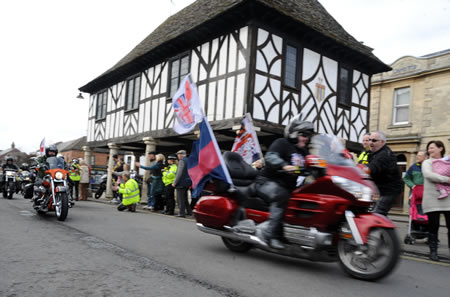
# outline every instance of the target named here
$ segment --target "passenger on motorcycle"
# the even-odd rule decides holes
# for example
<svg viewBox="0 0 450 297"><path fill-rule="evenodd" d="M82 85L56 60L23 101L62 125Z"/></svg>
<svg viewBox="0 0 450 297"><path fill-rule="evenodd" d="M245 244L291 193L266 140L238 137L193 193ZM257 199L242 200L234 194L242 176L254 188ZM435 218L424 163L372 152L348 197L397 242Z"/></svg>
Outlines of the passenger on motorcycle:
<svg viewBox="0 0 450 297"><path fill-rule="evenodd" d="M300 177L294 174L298 169L304 166L305 158L308 154L308 145L314 133L314 128L311 122L301 120L301 115L294 118L286 127L284 133L284 138L280 138L274 141L269 148L264 159L265 165L256 181L256 195L270 202L270 214L268 226L263 231L261 235L261 239L268 243L270 247L277 249L283 249L284 245L281 241L283 238L283 220L287 204L293 190L298 186L297 182Z"/></svg>

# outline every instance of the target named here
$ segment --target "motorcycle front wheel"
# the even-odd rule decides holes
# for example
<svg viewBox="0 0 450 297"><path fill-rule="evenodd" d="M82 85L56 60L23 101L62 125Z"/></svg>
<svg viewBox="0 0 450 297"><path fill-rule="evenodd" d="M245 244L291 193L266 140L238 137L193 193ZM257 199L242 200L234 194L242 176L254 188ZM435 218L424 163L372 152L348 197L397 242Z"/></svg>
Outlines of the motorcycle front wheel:
<svg viewBox="0 0 450 297"><path fill-rule="evenodd" d="M345 239L339 240L337 248L341 266L346 273L358 279L374 281L384 277L391 273L398 262L400 254L400 247L398 237L393 229L383 228L374 228L369 233L368 242L365 246L361 247L350 241Z"/></svg>
<svg viewBox="0 0 450 297"><path fill-rule="evenodd" d="M12 182L10 182L9 189L8 199L12 199L13 197L13 193L14 195L15 190L14 186Z"/></svg>
<svg viewBox="0 0 450 297"><path fill-rule="evenodd" d="M68 214L69 204L68 194L66 193L58 193L57 195L56 193L55 210L58 221L64 221L66 218Z"/></svg>

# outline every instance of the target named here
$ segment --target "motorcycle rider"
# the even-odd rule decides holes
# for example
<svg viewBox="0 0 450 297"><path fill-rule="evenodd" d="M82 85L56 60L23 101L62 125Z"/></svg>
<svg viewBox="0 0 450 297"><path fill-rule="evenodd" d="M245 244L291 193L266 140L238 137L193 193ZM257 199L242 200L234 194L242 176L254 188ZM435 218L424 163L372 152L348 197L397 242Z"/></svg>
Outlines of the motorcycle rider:
<svg viewBox="0 0 450 297"><path fill-rule="evenodd" d="M73 159L70 167L69 174L70 184L69 182L70 189L71 187L70 191L72 194L72 199L78 200L79 198L79 191L80 173L80 169L79 160L77 159ZM73 195L74 191L75 189L75 195Z"/></svg>
<svg viewBox="0 0 450 297"><path fill-rule="evenodd" d="M58 149L57 149L56 145L51 145L46 148L45 155L41 156L36 159L37 162L40 167L39 172L39 177L41 177L41 178L45 176L45 171L42 165L45 165L46 163L47 158L54 157L56 157L58 153Z"/></svg>
<svg viewBox="0 0 450 297"><path fill-rule="evenodd" d="M18 171L18 167L14 164L14 160L13 157L9 156L7 156L6 161L6 163L2 165L2 169L4 174L3 176L3 180L1 181L2 185L3 188L4 186L6 190L7 186L6 184L5 186L6 170L11 170ZM16 186L18 185L13 185Z"/></svg>
<svg viewBox="0 0 450 297"><path fill-rule="evenodd" d="M284 245L281 241L283 238L283 220L287 204L292 192L297 186L298 181L302 181L305 178L293 174L299 167L302 168L305 162L305 157L309 154L308 149L308 145L314 133L314 127L311 122L301 120L301 115L297 115L286 127L284 133L284 138L279 138L272 143L267 152L265 158L265 166L262 170L256 181L256 194L261 197L270 202L270 214L267 228L266 228L259 234L262 240L269 244L269 246L275 249L283 249Z"/></svg>
<svg viewBox="0 0 450 297"><path fill-rule="evenodd" d="M6 163L2 165L2 168L4 172L7 169L12 169L18 171L18 167L14 164L14 160L13 157L9 156L6 159Z"/></svg>

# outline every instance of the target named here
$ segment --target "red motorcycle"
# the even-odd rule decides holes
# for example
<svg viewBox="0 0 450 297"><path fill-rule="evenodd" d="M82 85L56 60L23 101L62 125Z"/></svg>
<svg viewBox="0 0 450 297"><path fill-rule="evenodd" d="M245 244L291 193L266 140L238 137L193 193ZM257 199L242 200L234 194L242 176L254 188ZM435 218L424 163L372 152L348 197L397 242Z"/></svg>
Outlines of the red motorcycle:
<svg viewBox="0 0 450 297"><path fill-rule="evenodd" d="M235 252L246 252L253 248L257 248L270 252L293 257L326 262L339 261L343 270L353 277L364 280L376 280L386 276L392 272L398 262L400 251L399 243L395 230L395 225L386 217L369 211L378 196L377 189L367 174L357 167L344 153L344 148L337 137L326 135L317 135L312 138L310 145L311 155L307 157L303 175L307 174L304 184L292 192L284 217L284 237L286 242L284 249L273 249L264 242L259 235L266 226L269 215L269 203L262 198L255 196L254 181L257 173L235 153L225 152L224 158L235 186L227 190L220 190L221 185L217 182L207 186L213 193L209 196L203 196L197 204L194 213L198 229L206 233L220 236L228 249Z"/></svg>

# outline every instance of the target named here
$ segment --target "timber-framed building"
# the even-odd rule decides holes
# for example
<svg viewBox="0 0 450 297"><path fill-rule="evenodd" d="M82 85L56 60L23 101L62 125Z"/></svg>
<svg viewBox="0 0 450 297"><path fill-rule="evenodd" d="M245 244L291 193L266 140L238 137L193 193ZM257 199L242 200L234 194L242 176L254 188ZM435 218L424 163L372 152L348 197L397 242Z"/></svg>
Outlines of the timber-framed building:
<svg viewBox="0 0 450 297"><path fill-rule="evenodd" d="M198 0L169 18L163 23L112 68L79 89L90 94L87 142L90 147L109 147L113 149L146 150L157 147L158 151L173 152L181 148L190 149L194 134L178 135L172 130L173 115L171 98L183 76L190 72L198 87L201 103L222 149L230 149L235 135L231 128L239 124L244 114L249 111L259 129L258 136L263 147L282 134L283 126L295 115L300 112L316 126L317 131L337 135L345 139L350 148L356 148L369 125L370 81L373 74L391 70L373 54L372 49L357 41L340 26L317 0Z"/></svg>

